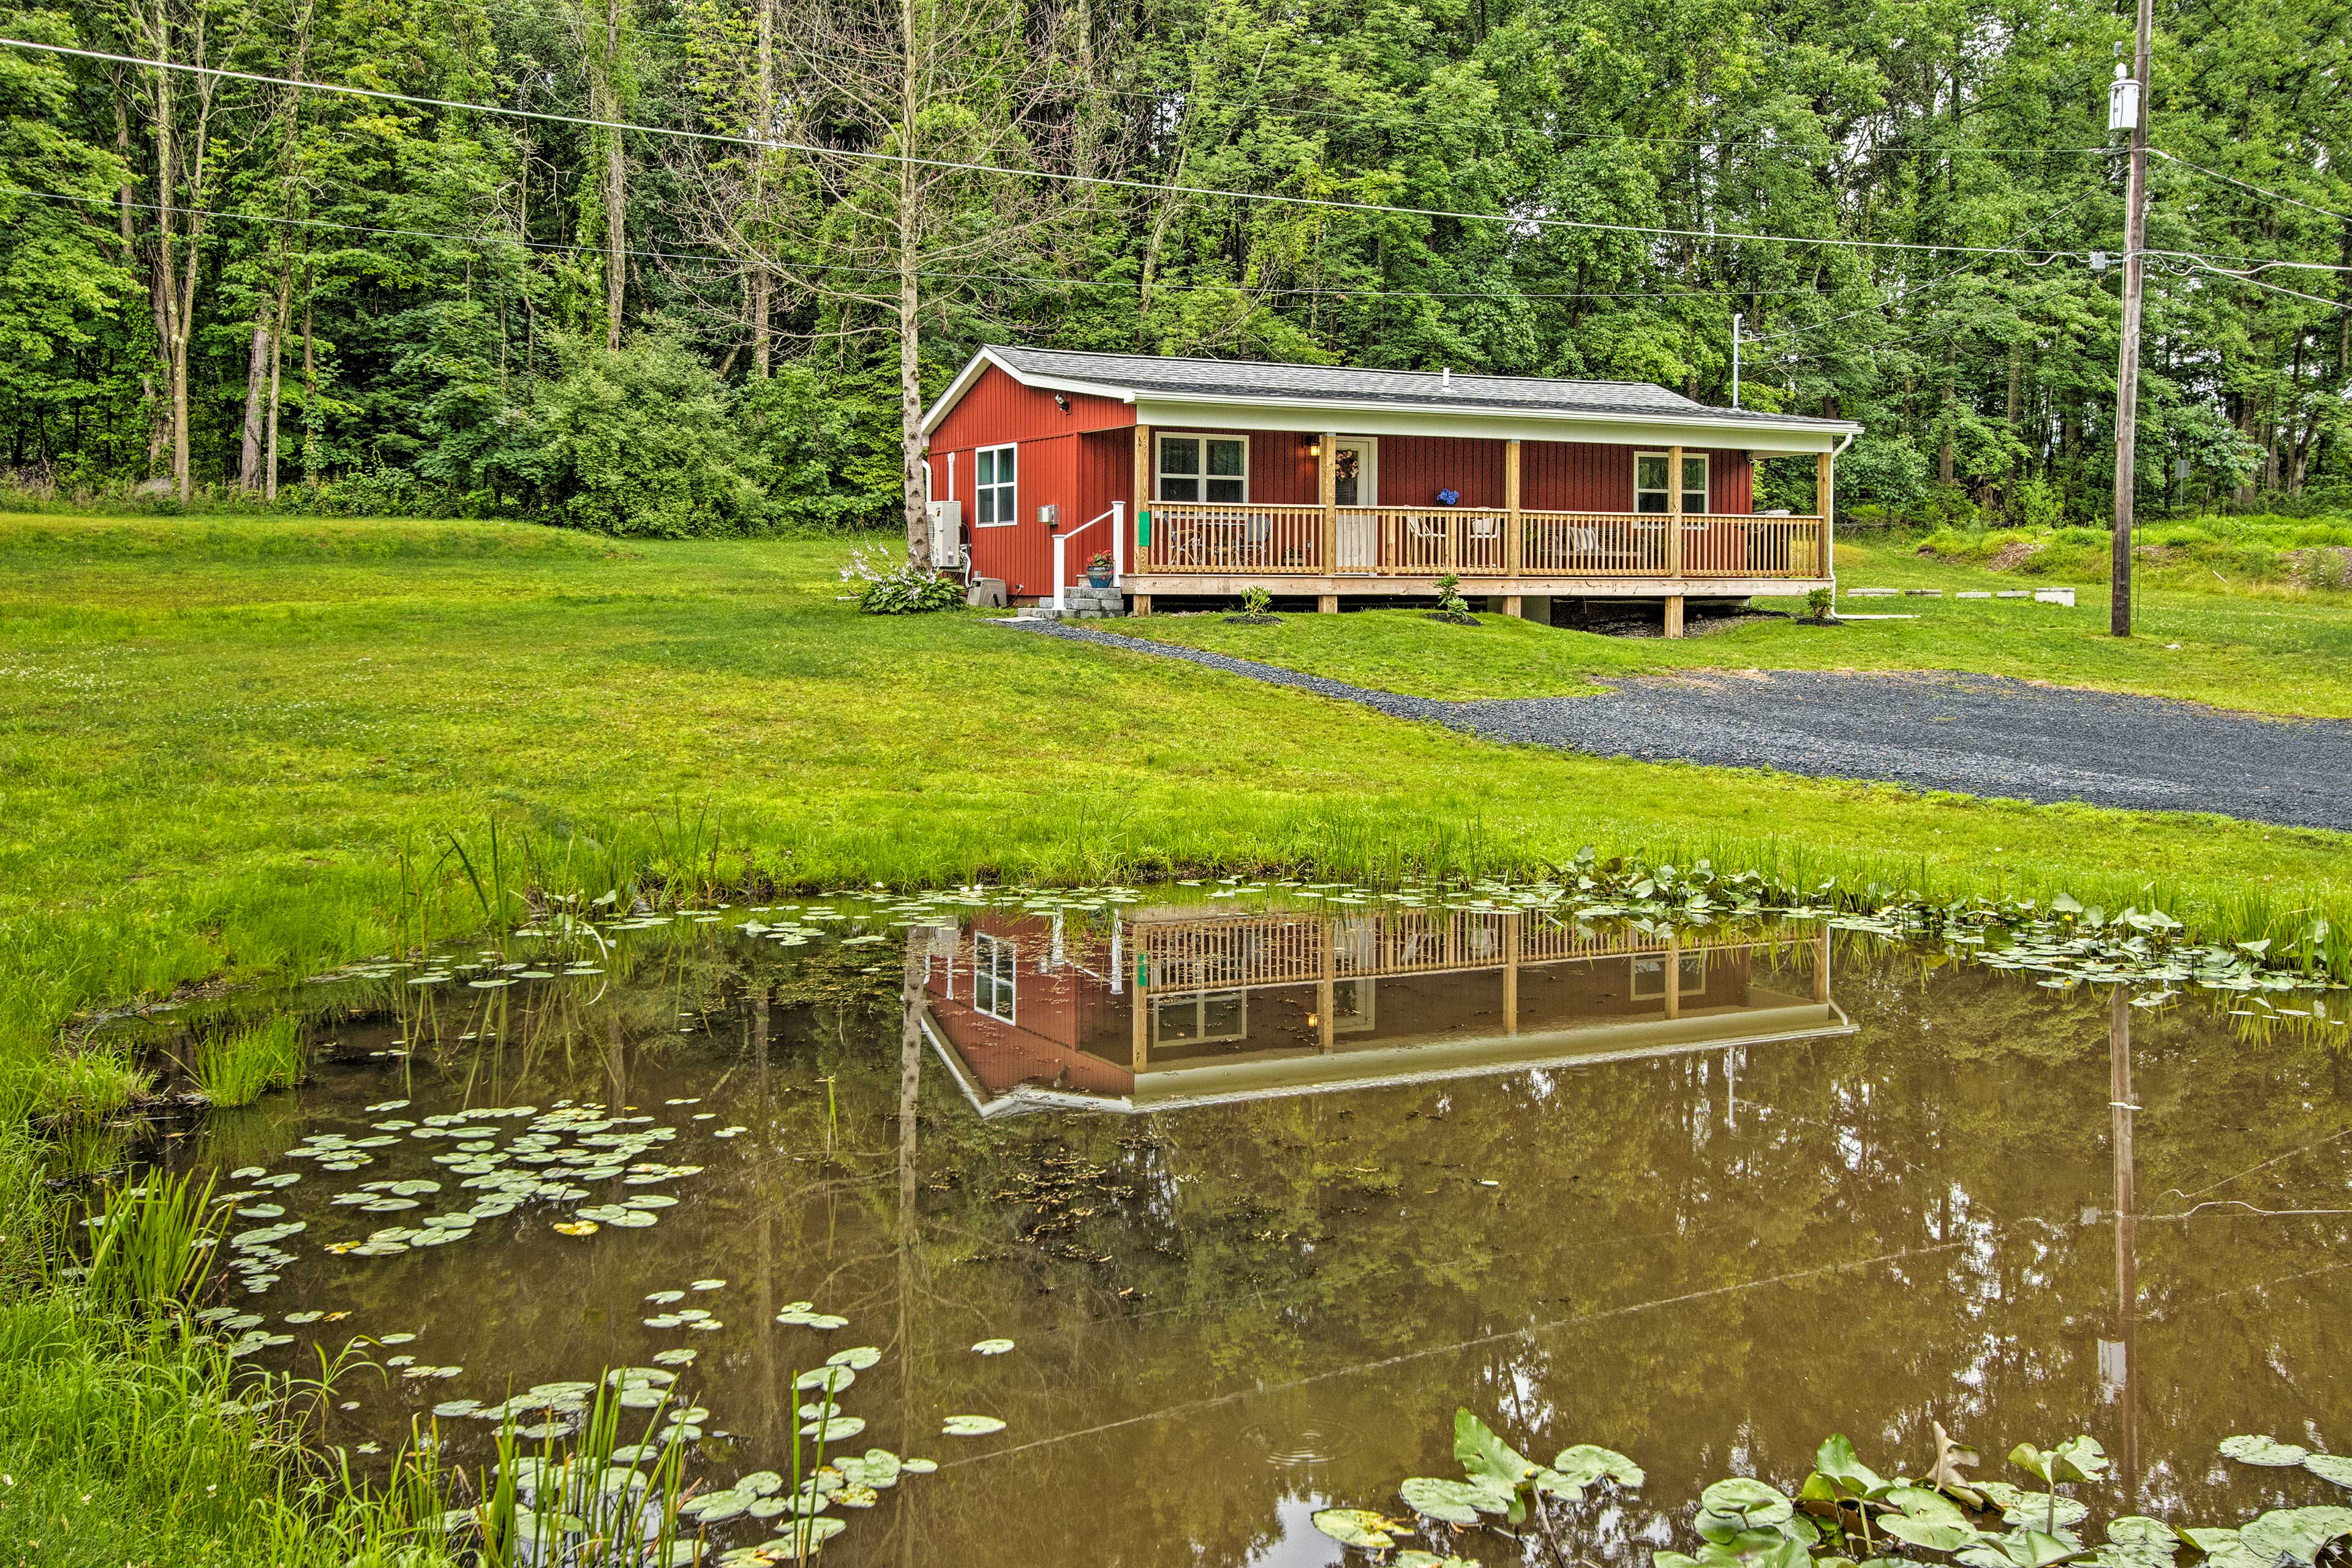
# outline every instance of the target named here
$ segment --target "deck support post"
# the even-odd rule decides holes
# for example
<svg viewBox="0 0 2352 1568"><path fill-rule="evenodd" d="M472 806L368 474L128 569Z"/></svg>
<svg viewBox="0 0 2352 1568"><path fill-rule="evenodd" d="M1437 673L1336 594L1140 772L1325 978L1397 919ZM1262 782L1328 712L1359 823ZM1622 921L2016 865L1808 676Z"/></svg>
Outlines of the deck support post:
<svg viewBox="0 0 2352 1568"><path fill-rule="evenodd" d="M1503 597L1504 609L1502 614L1512 618L1523 618L1523 596L1517 595L1507 595Z"/></svg>
<svg viewBox="0 0 2352 1568"><path fill-rule="evenodd" d="M1815 937L1814 967L1812 981L1812 997L1817 1004L1827 1005L1831 999L1831 933L1825 926Z"/></svg>
<svg viewBox="0 0 2352 1568"><path fill-rule="evenodd" d="M1666 532L1664 554L1664 574L1669 578L1679 578L1683 573L1684 465L1684 447L1678 445L1669 447ZM1663 635L1669 639L1678 639L1683 637L1684 597L1678 594L1670 595L1664 600Z"/></svg>
<svg viewBox="0 0 2352 1568"><path fill-rule="evenodd" d="M1505 442L1504 459L1505 504L1507 511L1507 557L1504 566L1506 573L1516 576L1524 570L1521 444L1518 438L1509 438ZM1509 613L1515 616L1518 613L1515 598Z"/></svg>
<svg viewBox="0 0 2352 1568"><path fill-rule="evenodd" d="M1339 595L1334 593L1318 595L1318 613L1335 614L1339 612Z"/></svg>
<svg viewBox="0 0 2352 1568"><path fill-rule="evenodd" d="M1504 928L1505 964L1503 973L1503 1022L1506 1035L1516 1035L1519 1030L1519 971L1522 949L1522 915L1514 912L1503 916Z"/></svg>
<svg viewBox="0 0 2352 1568"><path fill-rule="evenodd" d="M1139 980L1132 990L1131 1055L1131 1071L1139 1077L1148 1068L1150 999L1149 986Z"/></svg>
<svg viewBox="0 0 2352 1568"><path fill-rule="evenodd" d="M1669 1020L1679 1019L1679 986L1680 946L1678 937L1669 934L1665 950L1664 999L1664 1017Z"/></svg>
<svg viewBox="0 0 2352 1568"><path fill-rule="evenodd" d="M1832 534L1833 506L1833 479L1834 457L1830 451L1817 454L1817 493L1816 507L1820 516L1817 542L1819 556L1818 575L1825 579L1832 576L1833 558Z"/></svg>
<svg viewBox="0 0 2352 1568"><path fill-rule="evenodd" d="M1139 593L1131 595L1130 607L1130 616L1138 617L1149 616L1152 612L1152 595Z"/></svg>
<svg viewBox="0 0 2352 1568"><path fill-rule="evenodd" d="M1320 968L1317 995L1318 1050L1328 1055L1335 1047L1335 1019L1336 921L1326 921L1318 923L1320 952Z"/></svg>
<svg viewBox="0 0 2352 1568"><path fill-rule="evenodd" d="M1327 574L1337 572L1336 431L1327 431L1320 434L1318 449L1318 502L1322 510L1319 530L1318 553L1321 569Z"/></svg>

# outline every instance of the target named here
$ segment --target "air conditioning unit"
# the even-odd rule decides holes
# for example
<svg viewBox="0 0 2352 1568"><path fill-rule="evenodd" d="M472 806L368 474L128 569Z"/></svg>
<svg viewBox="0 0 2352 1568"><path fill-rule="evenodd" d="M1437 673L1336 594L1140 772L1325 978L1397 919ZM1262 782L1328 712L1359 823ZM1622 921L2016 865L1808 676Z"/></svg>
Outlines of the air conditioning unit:
<svg viewBox="0 0 2352 1568"><path fill-rule="evenodd" d="M966 564L962 537L962 503L957 500L928 501L930 553L934 566L942 569L959 567Z"/></svg>

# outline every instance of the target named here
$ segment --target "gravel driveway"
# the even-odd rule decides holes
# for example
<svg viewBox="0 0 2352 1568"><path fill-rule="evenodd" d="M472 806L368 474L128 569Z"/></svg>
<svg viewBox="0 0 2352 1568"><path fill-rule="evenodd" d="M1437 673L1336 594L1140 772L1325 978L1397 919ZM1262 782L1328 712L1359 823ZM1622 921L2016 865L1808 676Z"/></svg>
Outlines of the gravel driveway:
<svg viewBox="0 0 2352 1568"><path fill-rule="evenodd" d="M2189 702L2036 685L2004 677L1953 673L1707 672L1620 679L1601 697L1452 701L1396 695L1226 656L1097 629L1032 619L1016 624L1037 632L1170 658L1361 704L1396 717L1433 721L1489 739L1559 747L1594 754L1773 769L1804 775L1889 781L1915 787L2048 803L2071 801L2132 809L2203 811L2277 825L2352 830L2352 721L2282 721L2221 711Z"/></svg>

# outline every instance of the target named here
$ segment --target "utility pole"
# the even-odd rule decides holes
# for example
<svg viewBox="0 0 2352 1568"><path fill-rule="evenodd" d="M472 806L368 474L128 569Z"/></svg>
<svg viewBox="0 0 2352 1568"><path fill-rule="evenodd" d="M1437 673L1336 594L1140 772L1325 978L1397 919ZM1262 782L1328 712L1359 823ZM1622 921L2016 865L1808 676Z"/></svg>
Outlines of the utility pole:
<svg viewBox="0 0 2352 1568"><path fill-rule="evenodd" d="M2138 0L2133 75L2125 78L2120 61L2110 98L2110 129L2128 129L2129 147L2118 388L2112 568L2111 633L2120 638L2132 633L2131 584L2137 411L2139 374L2146 230L2148 94L2151 68L2152 0Z"/></svg>
<svg viewBox="0 0 2352 1568"><path fill-rule="evenodd" d="M1742 313L1735 312L1731 319L1731 407L1736 410L1740 407L1740 332L1744 317Z"/></svg>

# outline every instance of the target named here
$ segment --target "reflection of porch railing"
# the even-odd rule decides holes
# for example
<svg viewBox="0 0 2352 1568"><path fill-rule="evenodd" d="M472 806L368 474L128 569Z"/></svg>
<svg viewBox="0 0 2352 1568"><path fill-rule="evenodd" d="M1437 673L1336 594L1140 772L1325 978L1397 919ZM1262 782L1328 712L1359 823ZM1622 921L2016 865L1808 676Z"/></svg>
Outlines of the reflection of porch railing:
<svg viewBox="0 0 2352 1568"><path fill-rule="evenodd" d="M1620 928L1579 934L1571 924L1538 911L1390 910L1328 918L1300 914L1238 915L1193 921L1138 922L1133 938L1144 960L1145 984L1155 992L1213 990L1317 982L1325 975L1327 944L1332 977L1390 976L1500 966L1515 958L1522 964L1664 952L1666 944L1654 937ZM1753 936L1711 942L1692 932L1680 945L1685 951L1753 944Z"/></svg>
<svg viewBox="0 0 2352 1568"><path fill-rule="evenodd" d="M1435 576L1639 576L1811 578L1825 575L1819 517L1686 513L1682 523L1679 573L1669 556L1668 519L1664 514L1522 510L1477 508L1336 508L1327 539L1325 509L1311 505L1159 502L1150 506L1149 542L1138 545L1136 571L1146 574L1183 574Z"/></svg>

